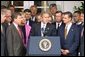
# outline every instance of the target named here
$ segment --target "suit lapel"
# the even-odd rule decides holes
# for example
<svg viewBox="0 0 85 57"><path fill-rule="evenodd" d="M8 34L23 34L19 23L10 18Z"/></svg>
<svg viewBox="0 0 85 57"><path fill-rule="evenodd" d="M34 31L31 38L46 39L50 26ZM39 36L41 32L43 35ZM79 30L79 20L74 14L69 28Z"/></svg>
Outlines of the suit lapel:
<svg viewBox="0 0 85 57"><path fill-rule="evenodd" d="M45 30L49 30L50 26L50 25L51 24L47 23Z"/></svg>
<svg viewBox="0 0 85 57"><path fill-rule="evenodd" d="M20 38L22 39L20 35L19 34L19 33L17 29L14 25L13 23L12 27L13 25L14 32L16 32L16 33L19 37ZM22 37L24 37L23 34Z"/></svg>

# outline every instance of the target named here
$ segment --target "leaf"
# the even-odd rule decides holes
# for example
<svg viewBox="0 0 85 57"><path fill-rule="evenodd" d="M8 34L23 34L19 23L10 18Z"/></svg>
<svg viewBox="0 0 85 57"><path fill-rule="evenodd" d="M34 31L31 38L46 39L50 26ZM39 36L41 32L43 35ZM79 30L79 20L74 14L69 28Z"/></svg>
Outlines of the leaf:
<svg viewBox="0 0 85 57"><path fill-rule="evenodd" d="M77 7L78 6L74 6L74 11L84 11L84 4L85 3L81 2L81 6Z"/></svg>

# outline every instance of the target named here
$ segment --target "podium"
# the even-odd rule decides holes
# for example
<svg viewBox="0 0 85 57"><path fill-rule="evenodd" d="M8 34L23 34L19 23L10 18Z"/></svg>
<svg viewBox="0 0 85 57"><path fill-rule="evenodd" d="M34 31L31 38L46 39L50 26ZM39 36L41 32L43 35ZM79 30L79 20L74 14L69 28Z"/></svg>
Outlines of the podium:
<svg viewBox="0 0 85 57"><path fill-rule="evenodd" d="M40 37L42 36L31 36L29 40L29 43L27 49L27 54L30 56L60 56L61 54L61 50L60 41L60 37L54 36Z"/></svg>

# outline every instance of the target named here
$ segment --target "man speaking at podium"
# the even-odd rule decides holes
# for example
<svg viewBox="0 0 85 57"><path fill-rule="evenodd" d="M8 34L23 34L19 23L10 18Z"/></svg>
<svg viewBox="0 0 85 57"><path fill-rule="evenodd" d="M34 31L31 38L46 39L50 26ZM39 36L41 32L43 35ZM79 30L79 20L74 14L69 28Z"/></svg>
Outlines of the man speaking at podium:
<svg viewBox="0 0 85 57"><path fill-rule="evenodd" d="M45 12L44 11L41 15L42 21L39 23L37 23L33 24L33 27L31 32L31 36L56 36L56 31L54 26L50 23L49 24L50 18L50 17L49 13Z"/></svg>
<svg viewBox="0 0 85 57"><path fill-rule="evenodd" d="M48 14L50 13L44 12L41 14L42 21L40 23L36 23L32 25L31 35L29 43L27 50L27 54L31 55L32 56L60 56L61 52L60 42L60 38L59 37L55 37L56 35L56 30L54 26L54 24L53 26L50 22L51 20L51 16ZM56 44L57 42L57 46Z"/></svg>

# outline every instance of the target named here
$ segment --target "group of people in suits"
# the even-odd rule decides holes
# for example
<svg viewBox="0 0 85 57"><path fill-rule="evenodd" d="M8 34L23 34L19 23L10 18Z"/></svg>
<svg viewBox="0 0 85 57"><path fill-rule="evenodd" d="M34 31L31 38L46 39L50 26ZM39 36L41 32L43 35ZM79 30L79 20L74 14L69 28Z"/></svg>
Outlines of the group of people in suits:
<svg viewBox="0 0 85 57"><path fill-rule="evenodd" d="M81 41L80 40L81 36L79 35L81 34L80 31L81 33L80 28L82 30L80 26L79 28L77 24L76 26L75 22L74 24L72 20L73 17L71 12L66 12L62 13L61 11L57 11L55 15L56 22L52 23L49 22L50 18L50 15L47 13L46 12L41 14L42 20L40 23L37 23L33 24L31 32L31 36L59 36L60 37L61 47L61 55L66 56L77 56L78 54L79 45L82 45L80 43ZM42 29L43 28L43 24L45 29L46 30ZM43 34L42 31L43 30L44 30Z"/></svg>
<svg viewBox="0 0 85 57"><path fill-rule="evenodd" d="M42 20L41 18L42 21L38 23L33 24L31 32L31 36L46 36L44 35L49 36L55 36L56 34L55 28L50 22L50 15L48 13L44 12L41 14Z"/></svg>
<svg viewBox="0 0 85 57"><path fill-rule="evenodd" d="M62 47L61 52L62 50L62 55L66 55L73 56L77 55L77 51L78 53L77 49L79 44L79 32L78 27L74 24L72 22L72 14L69 12L65 12L63 17L63 21L65 24L65 26L62 26L61 30L60 31L61 45L61 49ZM61 32L62 30L62 34Z"/></svg>
<svg viewBox="0 0 85 57"><path fill-rule="evenodd" d="M35 21L33 21L32 17L31 13L32 14L31 10L29 9L25 9L22 13L18 12L13 12L15 13L11 14L11 10L4 8L6 9L1 9L1 56L25 56L30 54L27 54L27 50L26 50L29 46L29 42L30 36L58 36L60 37L61 47L61 56L78 56L78 52L80 52L80 55L83 56L84 56L84 14L83 12L75 11L73 15L71 12L68 11L66 12L59 11L56 11L54 15L54 19L52 19L52 15L51 15L47 12L42 12L42 13L37 15L37 17L37 19L35 15L37 14L34 15L35 19ZM10 19L11 21L11 15L13 15L12 18L13 19L11 23ZM77 22L73 23L73 18L73 16L74 18L74 20ZM55 5L56 4L53 4L54 6L50 6L54 8ZM77 25L77 23L81 23L81 25ZM39 17L41 18L38 19L38 17ZM5 21L8 20L8 22ZM34 7L33 5L32 7Z"/></svg>

